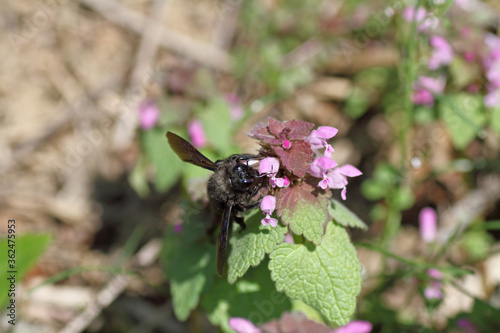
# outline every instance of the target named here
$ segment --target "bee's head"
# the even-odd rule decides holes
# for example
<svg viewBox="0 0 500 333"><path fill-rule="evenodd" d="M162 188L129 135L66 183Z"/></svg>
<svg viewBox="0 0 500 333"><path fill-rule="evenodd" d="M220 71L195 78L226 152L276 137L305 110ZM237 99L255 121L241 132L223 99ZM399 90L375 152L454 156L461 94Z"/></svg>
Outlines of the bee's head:
<svg viewBox="0 0 500 333"><path fill-rule="evenodd" d="M231 183L235 186L241 186L245 187L249 186L253 183L256 178L257 174L256 170L246 165L242 164L237 164L232 170L230 176Z"/></svg>

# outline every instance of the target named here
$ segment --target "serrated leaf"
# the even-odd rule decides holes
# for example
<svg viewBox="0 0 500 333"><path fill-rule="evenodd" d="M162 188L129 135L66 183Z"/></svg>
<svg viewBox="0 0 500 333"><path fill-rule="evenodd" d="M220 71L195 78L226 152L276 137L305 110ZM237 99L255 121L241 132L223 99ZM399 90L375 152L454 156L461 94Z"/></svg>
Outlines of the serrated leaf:
<svg viewBox="0 0 500 333"><path fill-rule="evenodd" d="M270 255L269 267L271 271L271 278L275 281L277 290L283 291L292 299L298 299L309 305L320 312L326 319L340 325L344 325L348 323L355 310L356 298L361 289L361 266L357 257L355 249L350 241L347 233L343 227L332 223L328 223L327 231L320 245L316 247L309 243L299 245L284 243L278 246Z"/></svg>
<svg viewBox="0 0 500 333"><path fill-rule="evenodd" d="M313 192L318 190L304 181L301 185L293 186L282 189L277 196L277 211L282 220L285 225L289 225L291 229L295 234L303 236L315 244L320 244L324 229L323 225L327 221L328 215L327 216L328 201L323 194L314 195Z"/></svg>
<svg viewBox="0 0 500 333"><path fill-rule="evenodd" d="M155 174L155 186L158 191L166 191L177 182L182 170L183 163L179 157L178 157L168 144L165 134L167 132L162 129L154 128L141 133L141 142L145 155L154 168Z"/></svg>
<svg viewBox="0 0 500 333"><path fill-rule="evenodd" d="M439 105L440 117L444 122L450 133L452 141L455 147L459 149L463 149L477 136L485 122L486 118L484 113L484 109L481 97L463 93L442 98Z"/></svg>
<svg viewBox="0 0 500 333"><path fill-rule="evenodd" d="M364 230L368 229L367 225L358 217L350 210L340 202L332 198L330 199L329 214L336 222L342 225L347 227L347 226L359 228Z"/></svg>
<svg viewBox="0 0 500 333"><path fill-rule="evenodd" d="M0 305L4 305L8 298L8 291L10 287L10 281L5 277L8 271L16 271L16 284L18 285L24 276L40 257L51 242L52 237L48 234L28 234L22 235L16 234L15 238L11 240L10 245L7 237L0 239L0 252L3 257L0 261L0 272L3 272L2 277L0 280ZM8 260L12 260L7 256L10 254L15 254L15 260L14 267L10 267Z"/></svg>
<svg viewBox="0 0 500 333"><path fill-rule="evenodd" d="M186 320L189 316L190 312L197 306L202 292L212 280L214 271L215 261L215 250L213 246L207 245L197 246L192 243L190 247L180 247L178 254L175 258L173 265L176 268L171 270L172 279L171 280L171 292L174 311L177 318L182 321Z"/></svg>
<svg viewBox="0 0 500 333"><path fill-rule="evenodd" d="M275 290L274 284L270 278L267 266L268 261L264 260L263 264L249 270L244 277L239 279L232 285L223 279L216 279L211 288L203 295L202 306L207 311L208 319L215 325L220 326L223 332L234 333L227 323L230 317L241 317L246 318L253 322L256 326L275 318L279 318L284 311L289 311L291 307L290 301L284 293Z"/></svg>
<svg viewBox="0 0 500 333"><path fill-rule="evenodd" d="M263 226L260 221L264 215L259 211L255 211L246 220L247 228L242 233L234 232L231 236L230 241L232 249L228 259L228 279L229 283L234 283L240 277L244 275L250 266L256 267L264 258L265 254L271 252L277 244L283 242L284 236L287 231L286 227L280 224L275 227L269 226Z"/></svg>

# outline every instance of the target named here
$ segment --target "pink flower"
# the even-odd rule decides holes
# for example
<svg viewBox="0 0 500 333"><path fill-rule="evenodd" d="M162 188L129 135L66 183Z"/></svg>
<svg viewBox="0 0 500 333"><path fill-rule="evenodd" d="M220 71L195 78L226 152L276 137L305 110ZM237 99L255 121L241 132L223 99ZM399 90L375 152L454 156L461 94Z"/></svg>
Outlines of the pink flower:
<svg viewBox="0 0 500 333"><path fill-rule="evenodd" d="M419 218L419 229L422 240L427 243L434 241L436 236L437 224L437 217L436 213L434 209L430 207L425 207L420 211Z"/></svg>
<svg viewBox="0 0 500 333"><path fill-rule="evenodd" d="M439 270L432 268L427 271L428 276L432 279L429 286L424 289L424 297L429 300L433 300L435 299L437 300L442 299L443 295L441 288L442 288L442 284L441 280L443 275L442 274Z"/></svg>
<svg viewBox="0 0 500 333"><path fill-rule="evenodd" d="M417 24L418 30L420 32L422 32L436 28L439 23L439 21L436 17L432 15L428 15L427 11L424 8L420 7L415 11L415 9L412 5L411 7L407 7L402 11L402 16L404 20L411 23L415 20Z"/></svg>
<svg viewBox="0 0 500 333"><path fill-rule="evenodd" d="M424 105L428 107L432 107L434 104L434 97L432 93L424 89L418 88L414 91L414 92L412 96L412 101L414 105Z"/></svg>
<svg viewBox="0 0 500 333"><path fill-rule="evenodd" d="M287 187L290 185L290 181L289 180L286 176L282 178L276 178L274 175L269 181L270 184L273 188L277 186L277 187L284 188L282 187Z"/></svg>
<svg viewBox="0 0 500 333"><path fill-rule="evenodd" d="M194 147L198 148L202 148L206 146L207 142L203 127L201 123L198 119L194 119L189 122L187 127L188 133L189 136Z"/></svg>
<svg viewBox="0 0 500 333"><path fill-rule="evenodd" d="M348 184L347 177L354 177L362 175L362 172L353 166L351 165L344 165L344 166L336 168L328 172L327 176L329 188L334 189L338 189L342 188L341 196L343 200L346 200L346 185Z"/></svg>
<svg viewBox="0 0 500 333"><path fill-rule="evenodd" d="M442 299L443 295L441 288L433 285L429 286L424 289L424 297L429 300L438 300Z"/></svg>
<svg viewBox="0 0 500 333"><path fill-rule="evenodd" d="M269 183L273 188L277 186L281 188L282 187L286 187L290 185L290 181L287 177L281 178L276 178L276 175L279 170L280 163L278 159L273 157L267 157L260 162L259 169L259 175L266 175L270 178Z"/></svg>
<svg viewBox="0 0 500 333"><path fill-rule="evenodd" d="M174 233L178 234L181 233L182 233L183 229L183 225L180 223L178 224L176 224L173 229Z"/></svg>
<svg viewBox="0 0 500 333"><path fill-rule="evenodd" d="M468 333L479 333L478 329L477 328L470 320L466 319L461 319L457 320L457 326L461 328L462 328L461 332Z"/></svg>
<svg viewBox="0 0 500 333"><path fill-rule="evenodd" d="M487 93L484 98L484 102L485 106L493 108L499 106L500 104L500 89L494 89L496 90L492 90Z"/></svg>
<svg viewBox="0 0 500 333"><path fill-rule="evenodd" d="M424 8L420 7L415 11L415 8L412 6L408 7L407 7L403 10L402 15L403 19L408 22L412 22L414 20L418 23L423 21L425 18L427 14L427 12Z"/></svg>
<svg viewBox="0 0 500 333"><path fill-rule="evenodd" d="M262 211L266 216L266 217L261 220L261 223L266 227L269 223L272 227L276 227L278 223L277 219L269 217L271 216L271 215L274 211L276 207L276 199L274 196L268 195L262 199L260 207Z"/></svg>
<svg viewBox="0 0 500 333"><path fill-rule="evenodd" d="M433 48L433 53L432 51L431 57L428 63L428 68L432 70L438 69L442 65L446 65L450 64L453 59L453 51L446 39L440 36L430 36L430 43Z"/></svg>
<svg viewBox="0 0 500 333"><path fill-rule="evenodd" d="M291 147L291 143L290 140L285 140L282 145L284 149L289 149Z"/></svg>
<svg viewBox="0 0 500 333"><path fill-rule="evenodd" d="M160 115L160 111L157 105L152 99L146 99L140 103L139 107L139 111L140 125L142 129L147 130L153 128L156 124L158 120Z"/></svg>
<svg viewBox="0 0 500 333"><path fill-rule="evenodd" d="M309 166L308 173L317 178L324 178L329 169L331 169L337 166L337 163L330 158L331 157L324 156L322 157L314 160Z"/></svg>
<svg viewBox="0 0 500 333"><path fill-rule="evenodd" d="M371 323L367 321L357 320L353 320L355 321L352 321L346 325L335 329L332 333L367 333L371 332L373 327Z"/></svg>
<svg viewBox="0 0 500 333"><path fill-rule="evenodd" d="M262 175L264 174L269 176L270 175L276 175L276 174L279 170L279 161L277 158L271 157L266 157L260 162L259 167L259 174Z"/></svg>
<svg viewBox="0 0 500 333"><path fill-rule="evenodd" d="M327 141L336 135L338 131L338 129L332 127L326 126L320 126L317 130L313 130L305 140L310 144L312 149L315 150L323 148L326 148L324 156L330 157L335 150L329 145Z"/></svg>
<svg viewBox="0 0 500 333"><path fill-rule="evenodd" d="M238 120L242 118L244 114L243 110L241 106L239 97L235 94L234 93L230 93L225 95L226 100L230 107L230 113L231 117L235 120Z"/></svg>
<svg viewBox="0 0 500 333"><path fill-rule="evenodd" d="M415 90L412 97L412 102L416 105L424 105L430 107L434 106L434 95L443 93L446 82L444 77L438 77L420 76L414 84L413 87Z"/></svg>
<svg viewBox="0 0 500 333"><path fill-rule="evenodd" d="M233 317L229 319L228 323L231 328L238 333L261 333L261 330L257 327L250 321L244 318L234 317Z"/></svg>

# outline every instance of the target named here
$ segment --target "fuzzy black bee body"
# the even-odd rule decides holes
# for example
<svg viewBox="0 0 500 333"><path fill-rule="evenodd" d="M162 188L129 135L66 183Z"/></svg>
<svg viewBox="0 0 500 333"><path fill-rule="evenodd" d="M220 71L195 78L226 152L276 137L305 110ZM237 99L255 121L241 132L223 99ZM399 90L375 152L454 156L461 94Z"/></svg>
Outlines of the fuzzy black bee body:
<svg viewBox="0 0 500 333"><path fill-rule="evenodd" d="M245 225L241 216L242 211L253 208L259 203L251 203L250 201L257 193L262 186L263 182L257 170L250 165L259 160L259 156L246 154L238 155L232 155L226 159L213 162L198 151L188 142L170 131L166 135L172 149L184 161L210 170L214 172L208 181L207 188L207 193L211 203L215 208L223 213L219 235L217 241L217 272L221 277L226 259L226 250L228 241L230 222L234 220L244 229Z"/></svg>

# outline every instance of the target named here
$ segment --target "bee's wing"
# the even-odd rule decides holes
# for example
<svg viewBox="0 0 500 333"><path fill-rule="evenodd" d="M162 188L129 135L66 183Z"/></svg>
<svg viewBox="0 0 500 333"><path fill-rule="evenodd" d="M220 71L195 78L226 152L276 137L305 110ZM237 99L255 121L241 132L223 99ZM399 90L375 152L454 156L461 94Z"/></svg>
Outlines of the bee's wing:
<svg viewBox="0 0 500 333"><path fill-rule="evenodd" d="M175 134L169 131L166 134L169 144L174 151L182 160L204 168L215 172L216 168L215 163L206 157L197 150L187 141Z"/></svg>
<svg viewBox="0 0 500 333"><path fill-rule="evenodd" d="M219 276L222 276L223 270L225 264L226 258L226 251L228 240L229 234L229 230L231 215L233 204L232 202L228 202L226 207L223 213L219 235L217 239L216 250L217 248L217 258L216 262L217 266L217 271Z"/></svg>

